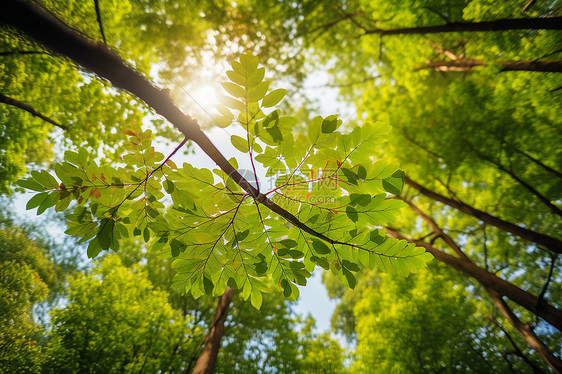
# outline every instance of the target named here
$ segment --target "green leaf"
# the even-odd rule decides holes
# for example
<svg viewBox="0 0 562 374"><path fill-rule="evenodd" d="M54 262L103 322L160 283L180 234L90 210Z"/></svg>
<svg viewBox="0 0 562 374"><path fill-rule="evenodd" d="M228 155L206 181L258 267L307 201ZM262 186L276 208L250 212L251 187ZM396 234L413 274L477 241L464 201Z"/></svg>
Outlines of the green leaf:
<svg viewBox="0 0 562 374"><path fill-rule="evenodd" d="M262 300L262 295L260 291L252 289L252 291L250 297L251 304L257 309L259 310L262 304L263 298Z"/></svg>
<svg viewBox="0 0 562 374"><path fill-rule="evenodd" d="M391 177L382 181L382 185L384 190L395 195L400 195L404 184L404 175L401 170L397 170L397 171L393 173Z"/></svg>
<svg viewBox="0 0 562 374"><path fill-rule="evenodd" d="M360 267L355 263L351 262L347 260L343 260L342 262L342 266L347 269L354 272L358 272L360 269Z"/></svg>
<svg viewBox="0 0 562 374"><path fill-rule="evenodd" d="M244 103L229 96L221 95L220 100L220 102L226 106L226 107L240 111L244 111L246 107ZM224 114L223 113L223 117L228 118L228 116L224 116ZM232 121L232 119L229 120Z"/></svg>
<svg viewBox="0 0 562 374"><path fill-rule="evenodd" d="M370 234L370 241L371 241L377 244L382 244L387 238L379 233L379 230L372 230Z"/></svg>
<svg viewBox="0 0 562 374"><path fill-rule="evenodd" d="M367 206L371 201L371 195L369 194L362 194L352 193L354 194L350 194L350 204L353 205Z"/></svg>
<svg viewBox="0 0 562 374"><path fill-rule="evenodd" d="M262 67L251 73L248 77L246 87L249 89L254 87L258 85L259 83L263 81L265 74L265 68Z"/></svg>
<svg viewBox="0 0 562 374"><path fill-rule="evenodd" d="M293 248L297 246L297 242L291 239L283 239L285 240L281 240L280 242L284 247L289 248Z"/></svg>
<svg viewBox="0 0 562 374"><path fill-rule="evenodd" d="M349 183L356 185L358 185L357 180L357 178L354 172L349 169L341 167L343 168L340 169Z"/></svg>
<svg viewBox="0 0 562 374"><path fill-rule="evenodd" d="M48 192L44 192L35 195L30 199L26 205L26 209L29 210L35 208L39 206L46 200L48 196Z"/></svg>
<svg viewBox="0 0 562 374"><path fill-rule="evenodd" d="M318 116L313 119L308 127L308 134L310 141L314 144L317 140L321 132L322 122L322 116Z"/></svg>
<svg viewBox="0 0 562 374"><path fill-rule="evenodd" d="M354 289L356 284L356 279L354 275L348 270L344 267L343 269L342 267L342 272L346 279L348 284L349 288Z"/></svg>
<svg viewBox="0 0 562 374"><path fill-rule="evenodd" d="M213 291L214 287L214 286L213 282L204 275L203 278L203 282L204 290L207 295L211 295Z"/></svg>
<svg viewBox="0 0 562 374"><path fill-rule="evenodd" d="M312 245L315 251L319 254L327 254L331 252L330 248L323 242L318 240L313 240Z"/></svg>
<svg viewBox="0 0 562 374"><path fill-rule="evenodd" d="M52 189L58 187L58 183L57 180L46 171L45 170L41 170L40 172L33 170L35 171L31 171L31 174L35 180L48 189Z"/></svg>
<svg viewBox="0 0 562 374"><path fill-rule="evenodd" d="M311 259L312 263L313 262L325 270L329 270L329 262L325 259L321 257L312 256Z"/></svg>
<svg viewBox="0 0 562 374"><path fill-rule="evenodd" d="M175 189L173 182L170 182L172 181L166 179L163 183L164 190L169 194L173 193Z"/></svg>
<svg viewBox="0 0 562 374"><path fill-rule="evenodd" d="M266 108L274 106L280 102L287 93L287 90L283 89L277 89L268 93L264 98L262 102L262 107L266 107Z"/></svg>
<svg viewBox="0 0 562 374"><path fill-rule="evenodd" d="M351 221L356 222L357 222L358 218L358 214L356 210L352 207L351 206L347 206L346 209L346 214Z"/></svg>
<svg viewBox="0 0 562 374"><path fill-rule="evenodd" d="M223 82L221 84L225 90L226 91L233 96L241 98L245 97L246 93L244 88L240 86L230 82Z"/></svg>
<svg viewBox="0 0 562 374"><path fill-rule="evenodd" d="M100 245L97 237L93 238L88 245L87 250L87 254L88 258L94 258L100 253L102 249Z"/></svg>
<svg viewBox="0 0 562 374"><path fill-rule="evenodd" d="M250 53L242 53L240 57L240 63L242 68L249 72L252 72L258 67L259 63L259 58L256 56Z"/></svg>
<svg viewBox="0 0 562 374"><path fill-rule="evenodd" d="M45 190L45 189L42 185L31 179L22 179L17 182L18 185L24 188L40 192Z"/></svg>
<svg viewBox="0 0 562 374"><path fill-rule="evenodd" d="M233 118L232 117L224 116L219 116L215 118L214 117L215 122L219 128L225 128L231 125L233 120Z"/></svg>
<svg viewBox="0 0 562 374"><path fill-rule="evenodd" d="M283 136L278 126L272 126L274 127L270 127L266 128L266 130L271 137L272 137L274 142L277 143L279 143L283 141Z"/></svg>
<svg viewBox="0 0 562 374"><path fill-rule="evenodd" d="M105 250L108 250L110 246L113 239L113 233L115 221L106 217L105 219L101 220L100 225L100 230L98 231L97 238L99 242L100 247Z"/></svg>
<svg viewBox="0 0 562 374"><path fill-rule="evenodd" d="M149 227L145 227L143 231L143 238L146 244L150 239L150 232L148 228Z"/></svg>
<svg viewBox="0 0 562 374"><path fill-rule="evenodd" d="M337 115L332 115L325 118L322 123L321 131L326 134L334 132L337 129L338 125Z"/></svg>
<svg viewBox="0 0 562 374"><path fill-rule="evenodd" d="M290 286L290 282L289 282L285 279L284 278L281 282L281 286L283 287L283 293L286 298L290 297L292 292L292 288Z"/></svg>
<svg viewBox="0 0 562 374"><path fill-rule="evenodd" d="M283 257L289 254L289 248L283 247L278 249L277 254L278 256Z"/></svg>
<svg viewBox="0 0 562 374"><path fill-rule="evenodd" d="M255 87L249 90L246 99L248 103L257 102L262 99L265 95L269 87L269 82L267 81L263 81L260 83Z"/></svg>
<svg viewBox="0 0 562 374"><path fill-rule="evenodd" d="M248 153L249 150L248 145L248 140L236 135L232 135L230 139L233 146L238 150L243 153Z"/></svg>
<svg viewBox="0 0 562 374"><path fill-rule="evenodd" d="M263 128L267 128L269 125L273 123L273 126L277 126L279 122L279 115L280 111L279 110L275 110L266 116L266 117L263 121Z"/></svg>
<svg viewBox="0 0 562 374"><path fill-rule="evenodd" d="M79 165L79 160L78 153L71 151L66 151L64 154L64 159L71 163L75 165Z"/></svg>
<svg viewBox="0 0 562 374"><path fill-rule="evenodd" d="M364 166L360 165L361 166L358 166L357 176L358 178L363 180L366 179L367 174L366 169Z"/></svg>
<svg viewBox="0 0 562 374"><path fill-rule="evenodd" d="M304 257L304 253L300 251L296 250L291 250L290 249L289 254L293 259L297 259L302 258Z"/></svg>
<svg viewBox="0 0 562 374"><path fill-rule="evenodd" d="M242 232L239 232L236 234L236 238L239 242L244 240L248 235L249 234L249 230L246 230Z"/></svg>
<svg viewBox="0 0 562 374"><path fill-rule="evenodd" d="M241 86L246 86L246 77L243 75L239 73L232 70L230 70L226 72L226 73L230 80L237 84Z"/></svg>
<svg viewBox="0 0 562 374"><path fill-rule="evenodd" d="M179 256L180 252L184 252L187 247L187 245L180 241L176 239L172 239L172 240L170 243L171 251L172 253L172 257L175 257Z"/></svg>

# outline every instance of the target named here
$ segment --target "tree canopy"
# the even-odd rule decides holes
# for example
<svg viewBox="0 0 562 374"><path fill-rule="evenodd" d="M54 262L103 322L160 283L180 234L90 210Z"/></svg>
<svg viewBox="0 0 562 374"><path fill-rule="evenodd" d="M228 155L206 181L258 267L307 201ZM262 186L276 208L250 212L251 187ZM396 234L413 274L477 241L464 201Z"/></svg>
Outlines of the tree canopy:
<svg viewBox="0 0 562 374"><path fill-rule="evenodd" d="M1 192L33 190L27 209L66 211L66 233L75 237L89 257L104 256L88 274L74 273L67 292L50 274L62 272L55 256L41 259L20 248L36 248L23 231L5 225L4 293L8 304L2 307L21 329L1 335L15 354L3 353L0 361L13 368L29 358L26 370L79 371L79 367L96 367L100 372L145 370L212 372L332 372L561 372L562 316L559 255L562 251L561 84L561 23L559 2L449 2L317 1L161 2L143 1L106 2L46 1L40 5L22 0L12 0L0 17ZM332 336L315 334L310 321L293 315L287 296L294 301L311 273L322 268L329 294L339 301L332 325L355 348L349 357ZM340 98L356 106L356 119L317 115L290 97L307 96L307 79L322 70L331 73L327 87L340 88ZM206 75L220 81L227 95L218 99L209 124L184 99L202 81L199 68L229 60L228 78ZM51 312L52 331L45 333L32 319L32 307L44 301L49 289L62 295L68 305ZM229 139L241 156L228 160L203 130L217 127L243 130ZM219 167L214 170L177 162L180 152L202 149ZM276 184L265 187L260 170ZM172 145L167 154L159 149L165 142ZM108 356L105 344L116 347ZM243 156L249 167L238 167ZM87 323L92 333L79 331ZM246 308L244 300L261 310Z"/></svg>

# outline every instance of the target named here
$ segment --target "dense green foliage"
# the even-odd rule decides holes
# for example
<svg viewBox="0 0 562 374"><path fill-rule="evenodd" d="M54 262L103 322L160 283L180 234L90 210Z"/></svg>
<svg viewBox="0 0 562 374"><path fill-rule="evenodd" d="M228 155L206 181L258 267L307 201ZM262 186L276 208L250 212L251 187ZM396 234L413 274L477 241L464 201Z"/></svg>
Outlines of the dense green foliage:
<svg viewBox="0 0 562 374"><path fill-rule="evenodd" d="M246 139L233 134L230 141L236 149L264 166L267 176L276 176L275 184L264 194L313 230L313 233L295 224L288 228L286 218L243 191L224 171L200 169L186 163L179 169L171 159L173 153L166 158L153 147L151 132L133 128L122 131L131 137L124 148L130 152L122 156L126 167L98 166L93 157L83 150L65 153L65 162L54 167L58 180L46 171L32 172L32 178L20 181L20 186L39 192L28 201L27 209L38 208L38 215L53 206L59 211L65 210L73 200L78 204L73 213L67 216L69 223L67 234L80 237L80 242L89 240L88 257L95 257L103 250L119 250L121 237L142 236L146 243L153 237L152 250L177 259L173 264L176 271L172 287L183 292L190 292L196 298L204 294L222 295L228 285L259 309L262 303L262 292L268 291L264 281L271 275L286 297L299 298L298 285L304 286L316 265L337 274L351 289L355 286L354 274L362 266L372 269L376 267L403 275L421 268L432 256L413 244L385 237L384 232L373 227L391 224L404 204L400 200L386 199L386 193L400 194L403 184L403 172L376 157L373 150L389 129L384 124L366 124L347 133L337 131L343 122L335 116L314 118L308 126L308 134L292 135L292 126L297 120L275 110L266 115L263 111L276 105L287 94L285 89L268 90L269 81L264 80L265 68L259 68L258 57L244 53L227 73L232 82L223 82L223 87L232 96L224 97L225 106L218 107L221 114L216 120L222 128L237 122L246 130ZM165 210L163 190L172 198L173 206ZM253 170L256 188L260 190L255 166ZM231 159L234 168L238 169L236 159ZM237 118L230 109L237 110ZM213 172L219 177L216 183Z"/></svg>
<svg viewBox="0 0 562 374"><path fill-rule="evenodd" d="M61 281L60 275L56 267L50 260L43 246L29 239L21 229L10 227L3 227L0 231L0 321L2 327L0 331L0 372L19 372L40 373L43 357L39 343L42 341L42 330L33 322L32 309L36 303L44 301L51 291L59 289Z"/></svg>
<svg viewBox="0 0 562 374"><path fill-rule="evenodd" d="M90 243L88 255L105 255L107 249L120 251L104 260L88 275L77 275L70 283L69 307L53 311L53 329L47 344L40 328L31 321L31 306L44 298L50 285L30 261L7 260L1 271L16 282L2 285L5 296L15 287L20 298L6 298L20 328L1 336L17 349L0 351L0 363L15 367L25 362L31 373L46 363L57 370L95 363L101 371L138 371L137 363L146 358L147 366L185 368L213 317L217 301L207 294L219 295L228 283L250 301L234 298L215 372L344 372L345 353L334 339L311 332L309 322L292 314L290 303L276 289L293 299L316 265L333 270L324 274L329 294L339 300L332 326L357 348L348 361L349 372L547 372L549 368L494 305L482 284L436 261L418 273L403 276L378 271L390 267L404 275L422 265L376 256L392 243L407 244L385 237L382 225L458 257L446 240L447 234L476 265L562 309L560 259L546 248L431 199L403 183L403 174L433 191L530 230L562 240L561 214L562 182L561 74L530 71L502 71L502 62L560 59L561 32L553 30L508 30L499 32L384 35L368 34L370 30L525 17L559 16L560 1L522 3L515 1L329 1L163 2L133 0L122 2L100 2L107 43L137 69L156 78L190 114L194 108L181 96L199 83L197 65L215 65L249 50L258 55L262 64L298 87L309 71L329 70L343 97L357 104L358 117L343 125L336 116L314 118L306 109L290 117L273 108L285 94L285 90L271 90L262 67L249 55L234 63L223 86L231 96L222 99L216 126L244 126L246 137L232 136L232 146L276 176L277 184L260 190L312 228L342 242L365 245L377 253L366 256L339 244L333 247L305 233L256 203L221 171L200 170L194 165L177 166L153 149L162 134L175 141L174 132L156 120L149 131L139 128L148 110L129 97L12 32L0 31L0 52L37 49L43 54L0 55L0 92L27 103L70 129L49 133L52 126L15 107L0 105L0 181L3 191L29 168L52 158L48 144L60 136L91 148L68 153L51 174L34 172L25 186L39 192L28 207L70 209L68 233ZM92 2L47 2L64 21L98 41L102 40ZM560 358L562 334L530 311L508 300L508 307ZM159 313L179 315L183 326L162 325L162 333L152 337L163 347L150 350L142 332L148 327L129 317L134 305L146 305L145 321ZM399 200L384 199L386 193L397 194L434 219L442 234L416 211L403 208L399 216L387 213L405 205ZM480 65L458 71L428 64L472 59L482 61ZM113 355L105 357L101 340L121 341L121 331L131 331L131 343L117 344ZM97 328L86 348L81 325L85 320ZM95 302L97 319L87 312L95 289L105 297ZM121 298L120 288L131 290L131 304L112 302ZM176 353L177 331L189 331ZM182 295L168 289L171 284L192 294ZM98 147L117 150L99 158ZM336 196L336 200L318 204L318 197ZM77 333L69 340L63 326ZM103 274L121 275L110 282ZM143 349L133 353L134 341ZM357 139L373 139L368 145Z"/></svg>
<svg viewBox="0 0 562 374"><path fill-rule="evenodd" d="M558 3L536 2L525 15L519 2L492 3L475 0L453 3L426 1L420 3L356 2L345 9L346 14L361 12L353 21L342 22L330 29L316 46L326 52L325 61L333 61L334 83L339 84L355 83L342 92L357 102L361 114L392 124L391 140L381 145L386 156L399 162L410 178L431 190L484 211L509 222L562 239L562 224L559 213L562 184L560 143L562 131L560 91L551 91L562 84L560 73L520 72L502 72L496 63L507 60L518 61L560 57L561 32L545 30L517 30L483 33L450 33L419 35L361 35L364 31L358 24L368 29L418 26L444 24L444 18L451 22L556 15ZM435 220L438 226L457 242L468 256L481 267L536 295L544 293L545 300L561 308L560 263L554 253L459 211L431 200L412 187L406 187L403 196ZM473 281L454 280L458 286L451 289L450 282L430 275L430 281L443 292L448 289L452 294L434 296L413 314L423 317L450 310L449 316L440 316L446 326L438 329L447 336L437 337L429 335L434 328L431 320L426 320L429 326L418 349L431 372L441 365L452 370L453 362L442 361L444 357L454 357L473 371L484 370L470 356L479 351L499 373L510 370L508 365L520 366L515 370L532 371L522 358L505 353L515 351L500 330L482 317L482 313L493 314L490 304L481 304L488 296L484 288ZM409 317L401 315L392 320L403 322L384 338L386 345L380 348L372 342L381 339L379 322L387 321L387 309L372 308L380 302L379 296L370 304L359 293L333 291L342 301L333 320L334 326L358 343L358 363L368 363L375 357L382 357L382 367L400 367L399 371L418 372L396 361L411 323L405 322ZM409 216L404 214L394 227L411 238L425 238L439 249L452 253L449 247L420 216L413 213ZM510 304L522 321L532 323L538 335L555 353L560 352L561 334L527 311ZM396 288L396 280L383 277L374 285L367 279L358 282L358 288L386 290L401 303L403 299L415 301L410 294L422 289L425 296L433 293L419 283L410 291ZM450 61L455 58L471 58L486 61L490 65L459 72L418 69L429 61ZM533 357L515 331L504 319L503 326L537 365L539 357ZM466 303L477 307L475 325L467 327ZM423 365L414 352L407 351L406 365ZM439 338L458 339L454 344L442 342L437 348L438 356L431 352ZM453 351L471 340L475 339L470 350ZM464 333L443 330L449 326L464 326ZM447 297L463 298L463 303L447 301ZM363 314L365 305L370 305L370 317ZM375 354L370 348L385 350ZM355 99L362 92L362 100Z"/></svg>

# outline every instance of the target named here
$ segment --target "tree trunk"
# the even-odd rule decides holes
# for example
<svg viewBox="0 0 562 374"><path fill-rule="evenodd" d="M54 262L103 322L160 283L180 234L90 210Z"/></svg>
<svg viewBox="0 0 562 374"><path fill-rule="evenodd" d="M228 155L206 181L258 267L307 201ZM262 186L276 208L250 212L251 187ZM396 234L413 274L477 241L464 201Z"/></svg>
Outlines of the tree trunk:
<svg viewBox="0 0 562 374"><path fill-rule="evenodd" d="M507 297L524 308L535 314L543 319L562 332L562 311L549 304L545 300L539 301L538 297L512 284L481 268L472 262L452 256L435 248L430 244L422 241L410 239L391 229L386 228L388 236L406 240L419 246L423 247L437 259L442 262L468 275L485 287L493 290L502 296Z"/></svg>
<svg viewBox="0 0 562 374"><path fill-rule="evenodd" d="M224 333L224 323L228 313L228 309L235 292L232 288L227 287L223 295L219 298L215 315L209 331L203 342L204 346L203 350L196 363L192 373L195 374L209 374L213 373L222 337Z"/></svg>
<svg viewBox="0 0 562 374"><path fill-rule="evenodd" d="M527 29L537 29L562 30L562 17L549 17L547 18L529 18L507 19L501 19L492 21L472 22L456 22L448 23L444 25L389 29L387 30L380 29L366 30L366 34L392 35L403 34L422 34L452 32L476 32L497 31Z"/></svg>
<svg viewBox="0 0 562 374"><path fill-rule="evenodd" d="M431 199L445 204L474 217L490 225L498 228L514 235L542 246L556 253L562 254L562 240L524 228L486 213L466 204L446 197L424 187L406 176L405 183Z"/></svg>
<svg viewBox="0 0 562 374"><path fill-rule="evenodd" d="M494 303L503 315L532 348L537 351L546 363L553 369L555 373L560 374L562 371L562 361L554 355L550 349L540 340L529 325L522 322L513 312L498 293L492 289L486 288Z"/></svg>
<svg viewBox="0 0 562 374"><path fill-rule="evenodd" d="M562 60L540 60L538 61L502 61L498 62L502 67L501 71L524 71L547 72L562 72ZM429 61L424 65L416 68L415 71L423 69L431 69L436 71L451 72L465 72L470 70L476 66L487 66L488 64L481 60L473 59L459 59L451 61Z"/></svg>

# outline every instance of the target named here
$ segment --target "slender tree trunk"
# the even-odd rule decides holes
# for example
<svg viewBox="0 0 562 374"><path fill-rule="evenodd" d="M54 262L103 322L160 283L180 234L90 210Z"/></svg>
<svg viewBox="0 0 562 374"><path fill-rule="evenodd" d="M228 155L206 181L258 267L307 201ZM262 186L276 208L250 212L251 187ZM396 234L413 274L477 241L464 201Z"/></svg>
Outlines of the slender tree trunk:
<svg viewBox="0 0 562 374"><path fill-rule="evenodd" d="M501 19L492 21L472 22L454 22L443 25L414 27L408 28L400 28L384 30L380 29L368 30L364 33L369 34L389 35L406 34L422 34L452 32L476 32L497 31L527 29L537 29L562 30L562 17L549 17L547 18L529 18L507 19Z"/></svg>
<svg viewBox="0 0 562 374"><path fill-rule="evenodd" d="M22 102L10 97L4 95L0 93L0 102L8 105L13 106L28 112L33 116L37 117L45 121L66 131L69 129L67 127L44 115L38 111L30 105Z"/></svg>
<svg viewBox="0 0 562 374"><path fill-rule="evenodd" d="M223 295L219 298L215 315L209 332L205 338L203 343L204 345L203 351L199 357L192 372L194 374L209 374L213 373L222 337L224 333L224 323L228 313L228 309L235 292L232 288L227 287Z"/></svg>
<svg viewBox="0 0 562 374"><path fill-rule="evenodd" d="M499 218L477 209L469 205L446 197L424 187L406 176L405 183L418 191L433 200L438 201L474 217L488 224L526 240L530 241L546 248L554 252L562 254L562 240L524 228Z"/></svg>
<svg viewBox="0 0 562 374"><path fill-rule="evenodd" d="M409 239L396 231L386 228L388 236L406 240L419 246L424 248L440 261L473 278L485 287L496 291L499 295L507 297L524 308L535 314L543 319L562 332L562 312L545 301L540 302L538 297L514 285L481 268L472 262L450 255L437 249L430 244L422 241Z"/></svg>
<svg viewBox="0 0 562 374"><path fill-rule="evenodd" d="M547 72L562 72L562 60L540 60L538 61L502 61L498 62L502 67L501 71L524 71ZM414 69L415 71L423 69L429 69L437 71L450 72L466 72L477 66L487 66L488 64L481 60L464 58L451 61L428 61L423 65Z"/></svg>
<svg viewBox="0 0 562 374"><path fill-rule="evenodd" d="M493 301L496 306L504 316L517 331L534 350L536 350L546 363L558 374L562 373L562 361L554 355L550 349L540 340L529 325L524 323L516 316L503 299L494 289L486 288Z"/></svg>

